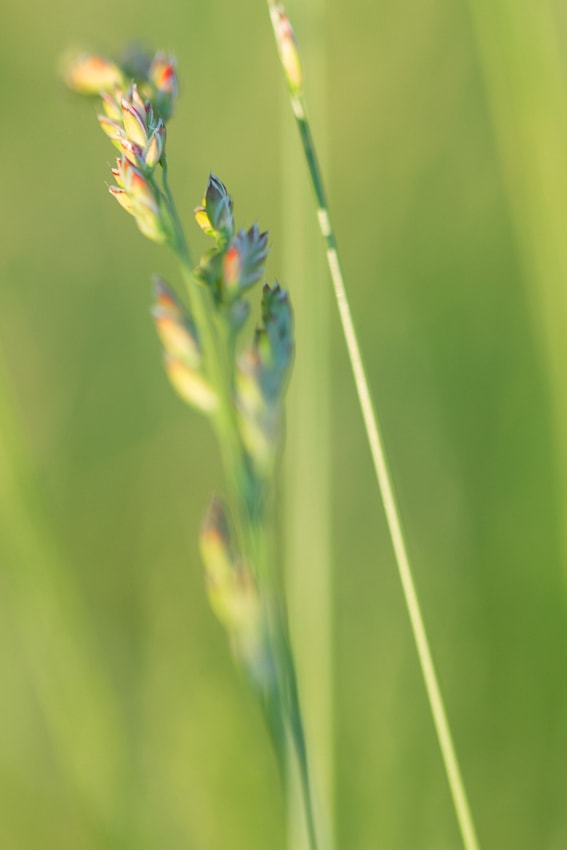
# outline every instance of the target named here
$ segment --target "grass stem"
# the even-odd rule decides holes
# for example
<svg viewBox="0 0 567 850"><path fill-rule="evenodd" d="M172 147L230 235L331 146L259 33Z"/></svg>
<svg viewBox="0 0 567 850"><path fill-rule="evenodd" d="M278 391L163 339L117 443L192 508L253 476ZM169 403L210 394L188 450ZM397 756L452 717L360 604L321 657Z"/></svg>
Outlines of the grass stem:
<svg viewBox="0 0 567 850"><path fill-rule="evenodd" d="M455 749L422 615L393 488L377 417L373 405L348 299L335 236L315 147L302 95L291 93L290 98L318 207L317 213L320 229L326 245L326 255L343 331L379 488L381 495L418 656L463 843L466 850L478 850L479 846L475 828ZM275 0L267 0L277 42L278 36L276 24L277 16Z"/></svg>
<svg viewBox="0 0 567 850"><path fill-rule="evenodd" d="M316 224L310 211L311 189L301 175L301 154L294 142L295 129L288 120L288 104L282 101L282 171L283 269L284 279L293 285L294 321L297 339L294 374L288 394L284 466L285 520L285 578L290 624L309 750L309 759L317 833L321 846L329 850L334 847L334 761L333 671L334 651L333 633L331 511L331 472L332 467L330 393L330 293L327 285L324 258L318 249ZM292 10L301 23L306 47L306 70L315 92L319 124L325 124L326 63L324 53L325 0L293 0ZM301 789L292 787L289 794L288 843L290 850L302 850L309 845L308 825L305 821ZM301 783L299 772L290 772L290 782Z"/></svg>

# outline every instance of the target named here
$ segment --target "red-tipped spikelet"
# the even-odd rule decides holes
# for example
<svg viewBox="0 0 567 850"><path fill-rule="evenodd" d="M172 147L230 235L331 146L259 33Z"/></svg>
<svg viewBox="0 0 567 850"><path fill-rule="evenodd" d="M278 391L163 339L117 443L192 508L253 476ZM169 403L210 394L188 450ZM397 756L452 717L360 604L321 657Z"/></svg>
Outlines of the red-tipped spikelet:
<svg viewBox="0 0 567 850"><path fill-rule="evenodd" d="M173 113L178 91L178 78L174 59L162 53L157 53L152 63L148 73L148 78L151 85L155 88L157 109L161 117L166 121L170 118Z"/></svg>
<svg viewBox="0 0 567 850"><path fill-rule="evenodd" d="M292 94L296 96L301 94L303 89L303 75L300 57L294 32L283 5L278 5L272 12L272 20L281 62L287 83Z"/></svg>
<svg viewBox="0 0 567 850"><path fill-rule="evenodd" d="M117 162L117 168L113 169L112 173L116 180L117 186L110 186L109 191L123 207L135 217L138 227L143 234L154 241L162 243L168 240L168 230L165 224L159 194L156 188L130 160L123 156Z"/></svg>
<svg viewBox="0 0 567 850"><path fill-rule="evenodd" d="M238 245L234 244L227 250L223 260L223 276L226 286L230 289L238 286L240 279L242 268L242 257Z"/></svg>
<svg viewBox="0 0 567 850"><path fill-rule="evenodd" d="M110 92L117 86L123 86L124 82L123 74L118 65L111 60L99 55L83 54L68 63L64 71L64 78L67 85L70 89L80 94L89 95L96 95L102 92Z"/></svg>

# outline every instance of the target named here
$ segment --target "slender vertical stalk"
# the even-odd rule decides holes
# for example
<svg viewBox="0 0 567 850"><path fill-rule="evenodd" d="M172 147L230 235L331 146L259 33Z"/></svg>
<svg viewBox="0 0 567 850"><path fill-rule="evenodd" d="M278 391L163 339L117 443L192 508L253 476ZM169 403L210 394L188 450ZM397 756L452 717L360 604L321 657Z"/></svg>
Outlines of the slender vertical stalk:
<svg viewBox="0 0 567 850"><path fill-rule="evenodd" d="M478 840L458 762L425 627L411 568L401 520L395 497L377 417L373 405L346 291L336 240L314 144L302 94L293 91L290 85L291 105L299 131L313 189L316 197L319 226L326 245L327 260L346 344L378 484L380 491L419 660L462 839L466 850L479 850ZM277 43L279 48L279 11L275 0L267 0Z"/></svg>
<svg viewBox="0 0 567 850"><path fill-rule="evenodd" d="M300 153L294 143L294 128L284 101L285 114L282 119L282 185L284 245L283 252L284 280L292 282L296 333L298 341L294 377L289 391L284 468L285 482L285 578L291 630L302 696L302 704L309 741L309 763L313 780L313 792L318 832L322 845L330 850L333 846L334 747L333 720L333 644L330 471L332 464L330 440L329 380L329 294L325 278L324 259L316 248L316 225L310 212L310 189L300 174ZM311 85L317 93L318 119L320 127L325 124L325 84L324 25L326 0L293 0L293 9L305 32L306 69ZM290 850L307 847L308 839L300 787L301 777L293 770L290 774L288 839Z"/></svg>
<svg viewBox="0 0 567 850"><path fill-rule="evenodd" d="M265 604L269 607L269 639L276 668L277 688L275 698L264 706L278 756L285 750L286 741L277 739L286 736L293 755L293 770L297 770L300 778L301 807L305 817L309 850L318 850L314 813L307 759L303 721L298 695L294 660L288 637L285 608L278 600L273 551L270 545L273 527L262 499L258 500L238 434L230 368L235 356L233 344L215 320L215 312L210 292L194 276L190 254L169 187L167 164L163 161L163 184L174 232L173 249L179 260L194 318L198 329L209 379L218 394L219 406L213 417L213 423L219 442L232 505L235 511L242 550L254 566ZM284 759L283 767L286 781L290 767Z"/></svg>

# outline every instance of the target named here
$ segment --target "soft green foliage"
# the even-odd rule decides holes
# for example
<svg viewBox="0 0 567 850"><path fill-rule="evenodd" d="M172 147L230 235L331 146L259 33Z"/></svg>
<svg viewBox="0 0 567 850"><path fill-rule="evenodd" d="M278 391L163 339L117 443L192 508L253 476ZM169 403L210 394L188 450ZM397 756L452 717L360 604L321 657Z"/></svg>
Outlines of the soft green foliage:
<svg viewBox="0 0 567 850"><path fill-rule="evenodd" d="M178 402L166 383L148 316L148 266L174 281L176 264L145 239L103 190L112 153L89 108L81 109L51 75L62 47L74 40L115 49L133 33L134 8L104 1L92 6L57 0L51 6L7 0L0 30L3 108L0 272L0 353L2 365L0 504L0 847L7 850L284 848L280 788L258 710L227 656L225 636L208 608L196 542L203 506L223 477L207 422ZM566 846L564 730L564 591L559 540L561 528L548 377L534 326L531 270L513 229L487 97L497 78L482 77L468 7L443 0L422 4L328 0L329 188L357 322L382 420L432 637L481 835L487 847L548 850ZM377 848L455 850L458 839L384 525L376 517L373 478L343 349L335 326L332 385L338 770L339 846L355 850ZM273 270L282 268L279 208L280 76L263 2L190 4L169 0L134 17L134 29L146 42L174 48L185 77L183 100L170 125L169 158L184 219L188 221L210 167L218 169L237 199L239 220L270 222ZM515 35L502 17L492 56L512 92L533 82L528 52L514 69L504 64L503 45ZM554 98L536 87L538 141L541 151L556 121ZM553 13L555 38L567 43L565 12L543 0L529 8ZM297 308L298 368L307 321ZM519 189L515 202L531 217L533 206ZM567 215L554 218L559 246ZM508 21L515 22L518 4L507 4ZM527 120L521 103L505 98Z"/></svg>

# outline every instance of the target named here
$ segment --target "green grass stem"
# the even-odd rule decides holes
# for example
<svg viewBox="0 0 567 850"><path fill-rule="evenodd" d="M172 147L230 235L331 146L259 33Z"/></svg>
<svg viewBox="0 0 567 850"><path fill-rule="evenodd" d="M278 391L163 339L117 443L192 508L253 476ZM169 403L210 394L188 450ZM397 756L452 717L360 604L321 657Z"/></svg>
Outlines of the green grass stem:
<svg viewBox="0 0 567 850"><path fill-rule="evenodd" d="M286 102L282 123L282 155L283 279L291 283L297 341L294 373L289 392L286 419L286 450L284 456L285 512L285 579L291 631L302 698L302 707L309 740L309 764L313 781L314 808L320 844L329 850L334 846L333 809L334 787L333 646L331 511L330 373L330 294L326 285L324 259L318 250L316 225L310 212L310 189L300 175L300 153L295 144L294 129L289 119ZM324 25L326 0L306 0L293 3L292 9L301 22L305 36L307 71L316 93L319 125L325 124L325 88ZM288 843L293 850L309 846L299 776L293 771L290 779L298 787L290 789Z"/></svg>
<svg viewBox="0 0 567 850"><path fill-rule="evenodd" d="M317 203L317 215L321 233L325 241L327 260L339 312L340 319L350 361L378 484L380 491L423 677L460 830L465 850L479 850L475 827L462 777L432 656L410 564L404 533L395 497L377 417L373 405L347 295L335 236L315 147L302 95L292 94L290 98ZM277 2L268 0L268 4L277 41Z"/></svg>

